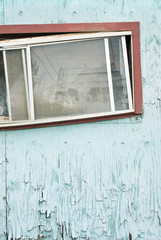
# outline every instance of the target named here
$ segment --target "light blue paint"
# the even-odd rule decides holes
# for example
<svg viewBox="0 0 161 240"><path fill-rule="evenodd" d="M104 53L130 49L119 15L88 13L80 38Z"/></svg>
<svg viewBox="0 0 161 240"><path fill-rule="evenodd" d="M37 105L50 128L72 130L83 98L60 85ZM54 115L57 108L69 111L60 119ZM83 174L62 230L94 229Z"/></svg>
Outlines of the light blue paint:
<svg viewBox="0 0 161 240"><path fill-rule="evenodd" d="M0 239L5 240L6 226L6 167L5 150L5 134L4 132L0 134Z"/></svg>
<svg viewBox="0 0 161 240"><path fill-rule="evenodd" d="M4 4L3 0L0 0L0 24L3 25L4 23Z"/></svg>
<svg viewBox="0 0 161 240"><path fill-rule="evenodd" d="M45 240L62 239L62 235L67 239L114 240L127 240L130 231L133 239L157 240L161 239L161 137L160 129L161 123L161 76L161 1L149 0L144 1L134 0L108 0L104 1L92 0L58 0L34 0L19 1L15 0L0 1L2 7L4 3L4 12L1 7L0 22L6 24L89 22L107 22L140 21L141 27L141 51L143 86L143 112L142 117L85 124L36 129L0 132L0 146L2 150L0 154L0 187L0 239L5 239L4 234L6 230L5 219L5 201L2 196L5 192L5 184L7 184L7 199L8 205L7 220L7 226L9 237L27 239L45 236ZM7 166L7 176L4 174ZM9 162L5 162L5 155Z"/></svg>

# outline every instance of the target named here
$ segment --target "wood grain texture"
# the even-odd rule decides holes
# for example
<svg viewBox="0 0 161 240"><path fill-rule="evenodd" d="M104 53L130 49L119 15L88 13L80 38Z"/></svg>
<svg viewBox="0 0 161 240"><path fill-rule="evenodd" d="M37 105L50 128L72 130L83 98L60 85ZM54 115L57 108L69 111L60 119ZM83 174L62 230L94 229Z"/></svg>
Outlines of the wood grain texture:
<svg viewBox="0 0 161 240"><path fill-rule="evenodd" d="M143 83L143 113L140 117L106 121L102 122L45 128L11 131L6 132L6 149L5 154L8 160L7 167L8 235L10 240L19 238L25 240L33 239L58 240L64 239L117 240L129 240L129 232L134 240L161 240L161 135L160 131L161 121L161 72L160 68L161 56L161 39L160 35L161 25L161 2L156 0L137 1L112 0L108 1L86 0L81 1L67 0L53 1L49 0L33 1L4 0L5 13L3 19L5 24L80 22L107 22L140 21L141 31L141 56ZM4 132L0 132L0 145L4 150ZM4 212L5 206L0 204L0 218L5 217ZM0 203L2 202L2 190L0 190ZM0 178L0 182L4 183L3 174ZM0 172L4 171L0 163ZM2 226L5 230L5 222ZM0 229L0 233L5 231Z"/></svg>
<svg viewBox="0 0 161 240"><path fill-rule="evenodd" d="M6 189L6 181L7 175L6 171L7 163L5 156L5 133L3 132L0 136L0 239L5 240L6 238L6 226L7 228L6 221L7 220L6 213L7 202Z"/></svg>

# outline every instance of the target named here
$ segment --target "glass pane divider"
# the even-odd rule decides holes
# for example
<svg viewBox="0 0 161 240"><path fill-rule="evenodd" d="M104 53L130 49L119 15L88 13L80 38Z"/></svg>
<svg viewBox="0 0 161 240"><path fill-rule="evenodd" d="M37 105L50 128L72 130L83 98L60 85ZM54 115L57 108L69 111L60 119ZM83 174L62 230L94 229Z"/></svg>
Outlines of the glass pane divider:
<svg viewBox="0 0 161 240"><path fill-rule="evenodd" d="M34 104L33 93L33 88L32 75L31 60L31 55L30 48L29 45L26 49L27 61L27 66L28 78L29 94L30 111L30 118L31 120L35 120Z"/></svg>
<svg viewBox="0 0 161 240"><path fill-rule="evenodd" d="M3 51L3 58L4 64L5 78L6 83L7 97L8 112L9 114L9 120L12 121L11 106L10 97L9 86L8 75L7 64L6 55L6 51Z"/></svg>
<svg viewBox="0 0 161 240"><path fill-rule="evenodd" d="M109 88L110 100L111 108L111 112L115 112L115 105L114 98L113 87L112 78L111 67L110 60L109 45L108 38L105 38L104 40L105 52L106 62L107 72L108 82Z"/></svg>
<svg viewBox="0 0 161 240"><path fill-rule="evenodd" d="M127 51L125 36L122 36L121 38L123 53L124 63L125 69L126 83L127 87L128 99L129 105L129 109L133 109L132 96L131 90L130 77L128 64Z"/></svg>
<svg viewBox="0 0 161 240"><path fill-rule="evenodd" d="M27 69L25 55L25 49L21 49L22 58L23 70L24 74L25 88L26 94L27 106L28 116L30 120L31 118L31 113L30 109L29 94L28 86L27 73Z"/></svg>

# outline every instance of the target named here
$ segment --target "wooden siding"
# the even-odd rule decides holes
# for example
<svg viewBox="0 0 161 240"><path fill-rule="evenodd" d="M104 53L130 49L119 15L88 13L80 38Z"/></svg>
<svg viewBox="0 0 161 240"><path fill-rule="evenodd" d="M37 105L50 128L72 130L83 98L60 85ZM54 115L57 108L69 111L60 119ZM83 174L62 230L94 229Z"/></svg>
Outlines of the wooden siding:
<svg viewBox="0 0 161 240"><path fill-rule="evenodd" d="M143 114L139 117L106 121L93 123L25 130L5 131L0 132L0 240L22 239L27 240L32 239L59 240L64 239L69 240L73 239L108 240L128 240L130 235L133 240L161 240L161 135L160 131L161 121L161 72L160 68L161 58L161 2L157 0L135 0L110 0L106 1L90 0L53 0L11 0L0 0L0 24L23 24L93 22L111 22L140 21L141 31L141 50L143 93Z"/></svg>

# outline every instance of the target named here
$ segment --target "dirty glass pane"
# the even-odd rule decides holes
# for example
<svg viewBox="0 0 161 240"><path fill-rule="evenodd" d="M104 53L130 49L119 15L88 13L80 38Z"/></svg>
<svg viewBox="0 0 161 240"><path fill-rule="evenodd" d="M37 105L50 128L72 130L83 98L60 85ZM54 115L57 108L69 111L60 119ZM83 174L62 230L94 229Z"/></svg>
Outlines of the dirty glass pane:
<svg viewBox="0 0 161 240"><path fill-rule="evenodd" d="M125 110L129 109L128 100L125 72L123 54L121 41L121 37L111 37L110 39L109 37L109 42L110 58L111 64L112 78L114 95L115 109L118 110Z"/></svg>
<svg viewBox="0 0 161 240"><path fill-rule="evenodd" d="M106 64L105 56L104 41L102 40L85 40L87 41L72 42L68 43L54 44L46 46L31 47L32 71L33 80L34 102L36 119L59 116L72 116L93 113L110 112L110 105L108 84Z"/></svg>
<svg viewBox="0 0 161 240"><path fill-rule="evenodd" d="M12 120L24 120L28 119L27 103L26 98L25 81L24 76L24 72L22 58L22 54L21 50L8 50L7 52L6 50L7 68L8 73L9 89L11 106L11 110Z"/></svg>
<svg viewBox="0 0 161 240"><path fill-rule="evenodd" d="M0 55L0 121L4 121L9 119L8 116L7 97L6 88L5 76L4 69L3 55L1 50Z"/></svg>

